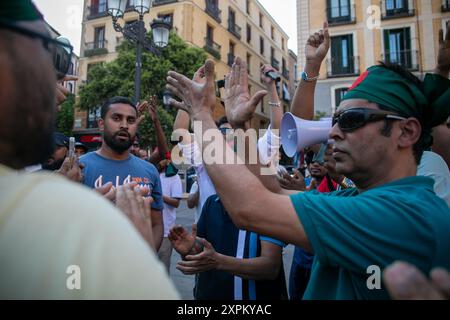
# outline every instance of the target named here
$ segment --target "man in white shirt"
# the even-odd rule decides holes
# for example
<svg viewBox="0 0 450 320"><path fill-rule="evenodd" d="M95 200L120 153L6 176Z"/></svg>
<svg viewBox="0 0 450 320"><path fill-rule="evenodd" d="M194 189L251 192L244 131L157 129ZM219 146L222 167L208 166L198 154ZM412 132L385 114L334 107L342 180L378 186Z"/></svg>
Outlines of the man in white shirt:
<svg viewBox="0 0 450 320"><path fill-rule="evenodd" d="M170 262L172 250L172 246L168 236L170 229L174 226L176 218L176 208L178 208L182 194L182 186L181 179L175 170L167 170L174 167L168 167L171 165L169 160L161 160L157 166L160 176L162 191L164 205L163 212L164 233L162 243L158 253L159 258L164 264L169 274L170 272Z"/></svg>

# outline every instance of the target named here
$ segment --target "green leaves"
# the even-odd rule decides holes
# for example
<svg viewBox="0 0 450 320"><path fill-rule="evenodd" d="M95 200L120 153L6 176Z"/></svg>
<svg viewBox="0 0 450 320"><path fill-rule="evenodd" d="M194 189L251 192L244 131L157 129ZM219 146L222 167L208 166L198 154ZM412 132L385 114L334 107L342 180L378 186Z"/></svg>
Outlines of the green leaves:
<svg viewBox="0 0 450 320"><path fill-rule="evenodd" d="M162 106L162 96L166 83L167 71L174 70L191 78L194 73L205 61L207 56L204 50L194 47L190 47L179 37L175 33L171 33L168 46L162 52L160 58L143 49L142 58L141 85L141 101L147 100L152 95L156 95L160 104L158 111L161 124L168 138L170 138L174 118L177 111L173 109L166 110ZM80 98L78 108L86 110L100 105L108 98L115 96L123 96L132 98L134 94L134 86L136 51L135 46L127 41L123 41L117 48L118 56L116 60L108 63L99 63L88 68L88 81L80 87L79 96ZM141 124L140 129L141 140L144 145L155 145L155 140L154 130L149 119L145 119ZM150 32L147 37L151 37Z"/></svg>

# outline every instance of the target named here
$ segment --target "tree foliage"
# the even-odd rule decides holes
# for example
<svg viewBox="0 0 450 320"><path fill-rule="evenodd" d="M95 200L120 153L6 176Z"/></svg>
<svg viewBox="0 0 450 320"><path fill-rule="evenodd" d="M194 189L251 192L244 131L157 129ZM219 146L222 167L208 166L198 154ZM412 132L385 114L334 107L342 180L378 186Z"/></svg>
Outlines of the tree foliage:
<svg viewBox="0 0 450 320"><path fill-rule="evenodd" d="M56 123L57 131L63 133L67 136L72 136L72 131L74 119L74 111L75 97L73 94L69 94L65 102L60 106L60 110L57 113L56 119Z"/></svg>
<svg viewBox="0 0 450 320"><path fill-rule="evenodd" d="M78 108L86 110L100 105L107 99L114 96L123 96L132 98L134 94L134 85L136 50L135 46L127 41L125 41L117 47L118 57L113 62L97 64L90 68L87 82L81 86L79 93L80 99ZM168 46L162 52L161 56L156 56L144 49L142 56L141 95L141 101L148 99L152 95L156 95L160 103L166 83L167 71L174 70L189 77L203 64L207 56L203 49L188 46L177 34L171 33ZM163 129L169 139L171 132L176 110L163 108L161 103L158 112ZM144 146L155 145L155 138L154 129L148 117L141 124L139 133ZM151 38L150 32L146 37Z"/></svg>

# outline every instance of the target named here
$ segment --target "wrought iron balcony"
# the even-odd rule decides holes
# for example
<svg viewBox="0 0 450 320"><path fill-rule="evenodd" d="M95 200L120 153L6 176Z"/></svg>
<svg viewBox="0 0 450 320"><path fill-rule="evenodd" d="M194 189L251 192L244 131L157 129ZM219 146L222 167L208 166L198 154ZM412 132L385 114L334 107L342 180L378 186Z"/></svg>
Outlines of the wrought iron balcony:
<svg viewBox="0 0 450 320"><path fill-rule="evenodd" d="M402 50L400 51L392 51L382 54L382 60L389 63L394 64L398 64L411 71L419 71L419 54L418 50Z"/></svg>
<svg viewBox="0 0 450 320"><path fill-rule="evenodd" d="M232 53L228 53L227 58L227 64L230 66L232 66L234 62L235 58L235 55Z"/></svg>
<svg viewBox="0 0 450 320"><path fill-rule="evenodd" d="M213 56L217 59L220 60L221 58L221 46L213 41L213 40L206 37L205 38L205 44L204 49Z"/></svg>
<svg viewBox="0 0 450 320"><path fill-rule="evenodd" d="M204 0L206 1L206 5L205 12L213 18L219 23L221 23L221 11L216 4L208 0Z"/></svg>
<svg viewBox="0 0 450 320"><path fill-rule="evenodd" d="M230 20L228 22L228 31L233 34L233 35L239 39L241 38L241 27L240 27L234 22Z"/></svg>
<svg viewBox="0 0 450 320"><path fill-rule="evenodd" d="M154 0L152 6L155 6L168 4L178 2L178 0Z"/></svg>
<svg viewBox="0 0 450 320"><path fill-rule="evenodd" d="M289 80L289 70L285 68L283 68L282 72L282 76L287 80Z"/></svg>
<svg viewBox="0 0 450 320"><path fill-rule="evenodd" d="M346 58L338 58L332 57L331 59L327 59L327 75L329 78L355 76L360 74L359 60L359 56L349 56Z"/></svg>
<svg viewBox="0 0 450 320"><path fill-rule="evenodd" d="M280 62L276 59L272 57L271 59L271 63L272 67L273 67L278 70L280 70Z"/></svg>
<svg viewBox="0 0 450 320"><path fill-rule="evenodd" d="M84 56L87 57L95 56L96 55L100 55L108 53L107 45L107 41L105 40L101 40L97 41L91 42L85 44Z"/></svg>
<svg viewBox="0 0 450 320"><path fill-rule="evenodd" d="M382 0L381 4L380 5L382 10L381 17L382 20L394 19L397 18L410 17L415 15L415 9L411 7L413 6L413 1L406 0L403 7L399 8L388 8L387 5L386 0Z"/></svg>

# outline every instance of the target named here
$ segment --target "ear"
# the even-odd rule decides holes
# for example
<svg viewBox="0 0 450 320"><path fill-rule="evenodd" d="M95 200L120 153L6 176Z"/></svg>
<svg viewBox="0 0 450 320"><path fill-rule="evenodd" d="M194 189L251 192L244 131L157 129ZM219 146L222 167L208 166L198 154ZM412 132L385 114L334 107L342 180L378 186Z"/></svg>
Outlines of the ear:
<svg viewBox="0 0 450 320"><path fill-rule="evenodd" d="M97 120L98 126L100 130L100 131L104 131L104 120L101 118Z"/></svg>
<svg viewBox="0 0 450 320"><path fill-rule="evenodd" d="M399 147L405 148L412 147L419 139L421 135L422 130L420 122L415 118L409 118L400 122L400 128L401 132L399 137L398 142Z"/></svg>

